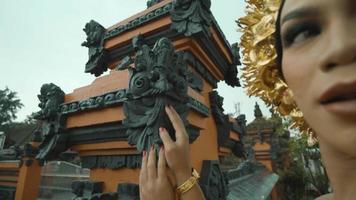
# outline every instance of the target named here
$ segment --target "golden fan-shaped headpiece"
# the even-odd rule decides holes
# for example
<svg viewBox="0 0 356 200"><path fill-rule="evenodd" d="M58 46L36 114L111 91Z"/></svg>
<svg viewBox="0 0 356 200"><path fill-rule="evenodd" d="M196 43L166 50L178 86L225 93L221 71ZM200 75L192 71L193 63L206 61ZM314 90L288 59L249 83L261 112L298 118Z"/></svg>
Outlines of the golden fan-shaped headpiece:
<svg viewBox="0 0 356 200"><path fill-rule="evenodd" d="M277 54L275 46L275 42L276 22L281 2L281 0L245 0L247 4L246 11L246 15L238 20L238 24L241 28L242 35L240 45L242 52L242 62L244 66L242 70L242 78L244 82L244 86L249 96L255 96L260 98L269 106L280 113L283 116L290 116L293 120L292 128L297 128L303 133L312 133L311 129L305 121L301 112L293 99L293 95L291 91L283 80L278 70L277 59Z"/></svg>

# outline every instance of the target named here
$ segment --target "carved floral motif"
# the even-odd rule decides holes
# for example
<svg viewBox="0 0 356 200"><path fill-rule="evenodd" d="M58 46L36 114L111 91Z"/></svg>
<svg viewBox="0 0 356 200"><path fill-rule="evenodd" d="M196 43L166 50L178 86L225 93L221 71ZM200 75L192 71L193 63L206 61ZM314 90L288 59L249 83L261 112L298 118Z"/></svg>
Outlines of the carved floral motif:
<svg viewBox="0 0 356 200"><path fill-rule="evenodd" d="M174 130L165 113L164 106L171 105L175 108L182 118L185 124L187 124L186 117L188 109L187 103L189 99L187 93L188 88L187 77L187 64L183 61L183 52L175 52L172 44L170 40L166 38L162 38L156 43L152 49L147 45L143 44L141 38L134 38L133 40L136 51L134 66L130 64L131 59L127 58L118 67L119 70L129 69L131 75L129 83L129 87L126 95L127 99L124 103L124 111L126 118L123 122L128 128L128 140L131 145L135 145L139 151L148 150L151 145L157 145L162 144L159 135L159 127L165 127L173 138Z"/></svg>

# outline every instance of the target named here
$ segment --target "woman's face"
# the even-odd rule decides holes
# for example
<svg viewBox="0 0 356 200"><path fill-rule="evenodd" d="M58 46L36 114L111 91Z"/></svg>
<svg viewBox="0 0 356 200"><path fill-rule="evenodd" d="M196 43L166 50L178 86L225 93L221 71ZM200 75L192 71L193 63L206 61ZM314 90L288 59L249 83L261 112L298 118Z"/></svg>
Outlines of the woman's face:
<svg viewBox="0 0 356 200"><path fill-rule="evenodd" d="M286 81L293 93L298 106L302 111L307 121L316 132L319 138L329 144L327 145L355 157L356 155L356 0L286 0L284 7L281 14L281 36L283 53L282 62L282 69Z"/></svg>

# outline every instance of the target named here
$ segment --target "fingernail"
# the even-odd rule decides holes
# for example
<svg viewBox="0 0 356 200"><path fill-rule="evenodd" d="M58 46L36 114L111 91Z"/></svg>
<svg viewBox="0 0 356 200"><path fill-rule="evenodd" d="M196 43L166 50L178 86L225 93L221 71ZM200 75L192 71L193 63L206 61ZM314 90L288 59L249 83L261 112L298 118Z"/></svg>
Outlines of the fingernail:
<svg viewBox="0 0 356 200"><path fill-rule="evenodd" d="M143 157L145 157L147 153L146 153L145 149L142 153Z"/></svg>
<svg viewBox="0 0 356 200"><path fill-rule="evenodd" d="M164 145L160 145L160 150L163 151L164 149Z"/></svg>
<svg viewBox="0 0 356 200"><path fill-rule="evenodd" d="M150 150L153 151L154 150L154 146L152 144Z"/></svg>
<svg viewBox="0 0 356 200"><path fill-rule="evenodd" d="M161 126L159 129L160 132L163 132L163 128Z"/></svg>

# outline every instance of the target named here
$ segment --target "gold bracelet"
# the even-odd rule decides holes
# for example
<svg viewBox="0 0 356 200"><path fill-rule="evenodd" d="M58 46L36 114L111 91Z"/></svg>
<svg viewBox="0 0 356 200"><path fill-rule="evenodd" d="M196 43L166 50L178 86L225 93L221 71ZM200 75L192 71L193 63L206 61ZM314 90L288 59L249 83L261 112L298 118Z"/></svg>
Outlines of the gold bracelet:
<svg viewBox="0 0 356 200"><path fill-rule="evenodd" d="M177 188L177 192L179 196L180 196L185 193L189 191L197 182L200 177L198 172L193 168L192 171L192 176L186 181Z"/></svg>

